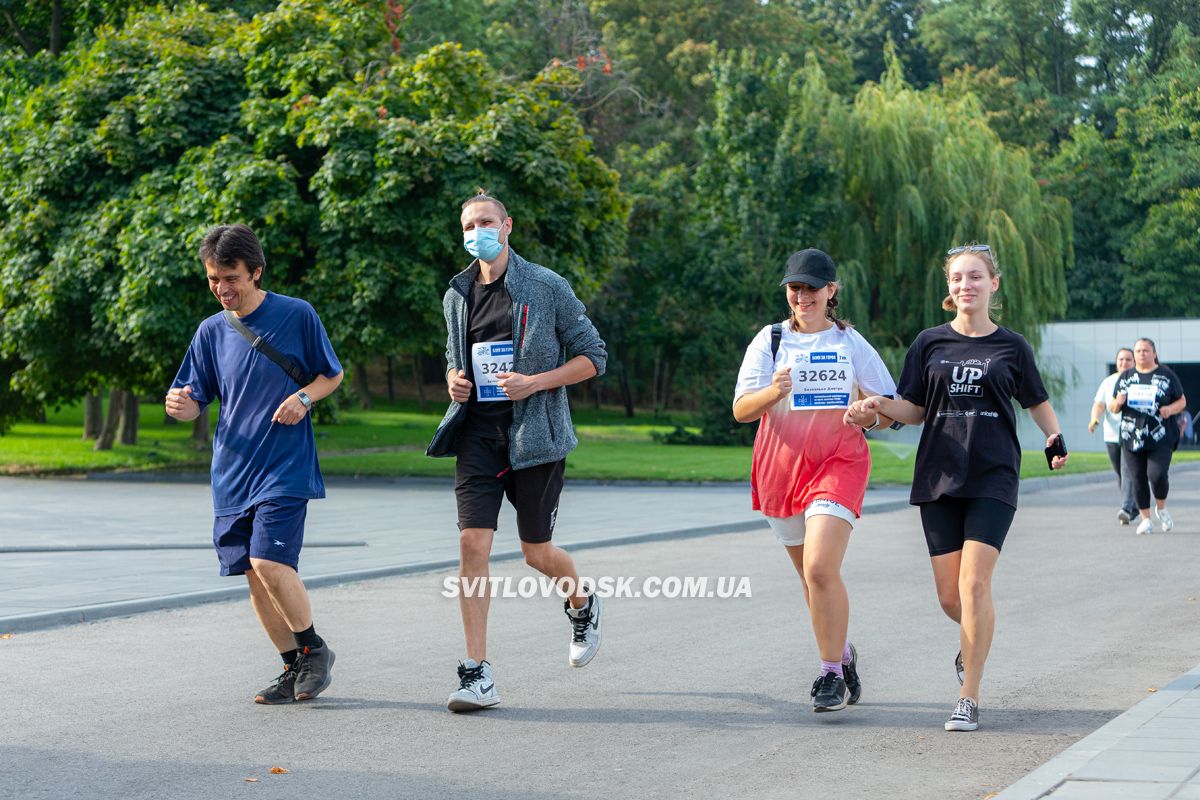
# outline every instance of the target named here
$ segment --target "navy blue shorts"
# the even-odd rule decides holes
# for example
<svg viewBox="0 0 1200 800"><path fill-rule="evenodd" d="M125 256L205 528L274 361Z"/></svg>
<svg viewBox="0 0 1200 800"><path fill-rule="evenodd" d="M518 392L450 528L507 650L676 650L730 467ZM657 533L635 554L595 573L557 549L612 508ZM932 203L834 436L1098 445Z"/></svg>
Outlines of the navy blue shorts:
<svg viewBox="0 0 1200 800"><path fill-rule="evenodd" d="M251 569L251 558L263 559L297 568L302 544L308 500L304 498L278 497L264 500L237 514L216 517L214 523L214 544L220 563L221 576L241 575Z"/></svg>

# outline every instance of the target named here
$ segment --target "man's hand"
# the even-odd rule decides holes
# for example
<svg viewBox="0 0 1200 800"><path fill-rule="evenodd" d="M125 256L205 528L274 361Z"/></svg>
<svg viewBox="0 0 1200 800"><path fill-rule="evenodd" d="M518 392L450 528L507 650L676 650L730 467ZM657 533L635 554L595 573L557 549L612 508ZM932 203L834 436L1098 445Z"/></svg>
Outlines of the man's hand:
<svg viewBox="0 0 1200 800"><path fill-rule="evenodd" d="M535 376L528 376L523 374L511 372L497 373L498 384L510 400L517 401L525 399L539 391L538 381Z"/></svg>
<svg viewBox="0 0 1200 800"><path fill-rule="evenodd" d="M469 399L473 384L465 378L465 371L459 369L456 374L452 373L448 374L448 391L452 400L459 403L466 403Z"/></svg>
<svg viewBox="0 0 1200 800"><path fill-rule="evenodd" d="M1088 430L1089 434L1093 433L1098 423L1097 419L1093 419L1089 421Z"/></svg>
<svg viewBox="0 0 1200 800"><path fill-rule="evenodd" d="M191 397L191 387L188 385L181 388L173 388L168 391L165 400L165 411L169 416L182 421L191 421L200 415L200 408L198 402Z"/></svg>
<svg viewBox="0 0 1200 800"><path fill-rule="evenodd" d="M1168 406L1159 406L1158 413L1161 419L1165 420L1169 418L1173 414L1168 410Z"/></svg>
<svg viewBox="0 0 1200 800"><path fill-rule="evenodd" d="M292 394L283 401L274 413L272 421L287 425L295 425L307 415L308 410L296 394Z"/></svg>

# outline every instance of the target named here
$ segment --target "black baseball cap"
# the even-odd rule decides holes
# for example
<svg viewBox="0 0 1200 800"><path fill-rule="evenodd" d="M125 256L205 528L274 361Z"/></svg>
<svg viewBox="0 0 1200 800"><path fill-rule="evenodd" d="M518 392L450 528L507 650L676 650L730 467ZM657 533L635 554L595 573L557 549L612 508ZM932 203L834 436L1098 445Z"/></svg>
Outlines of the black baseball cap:
<svg viewBox="0 0 1200 800"><path fill-rule="evenodd" d="M836 280L836 270L834 262L830 256L819 249L809 248L793 254L787 261L783 278L780 285L784 286L791 283L803 283L814 288L819 289Z"/></svg>

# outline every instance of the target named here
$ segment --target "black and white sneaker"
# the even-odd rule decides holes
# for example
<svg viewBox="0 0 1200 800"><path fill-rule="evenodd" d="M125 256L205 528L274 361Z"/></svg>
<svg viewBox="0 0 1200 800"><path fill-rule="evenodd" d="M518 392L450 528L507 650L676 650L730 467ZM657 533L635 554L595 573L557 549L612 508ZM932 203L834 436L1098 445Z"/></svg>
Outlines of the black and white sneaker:
<svg viewBox="0 0 1200 800"><path fill-rule="evenodd" d="M948 731L960 731L964 732L975 731L978 727L979 713L977 704L971 698L960 698L955 709L943 727Z"/></svg>
<svg viewBox="0 0 1200 800"><path fill-rule="evenodd" d="M830 712L844 709L848 703L850 695L845 679L833 672L827 672L814 682L811 693L815 712Z"/></svg>
<svg viewBox="0 0 1200 800"><path fill-rule="evenodd" d="M955 657L955 667L957 675L957 679L961 687L964 683L965 669L961 649Z"/></svg>
<svg viewBox="0 0 1200 800"><path fill-rule="evenodd" d="M580 609L571 608L569 601L564 601L564 610L571 623L572 635L569 647L569 666L580 668L587 665L595 656L601 643L601 629L602 599L594 593L589 596L587 605Z"/></svg>
<svg viewBox="0 0 1200 800"><path fill-rule="evenodd" d="M457 712L478 710L493 706L500 702L490 663L485 660L479 663L471 659L465 659L459 662L458 671L460 687L449 695L447 705L448 710Z"/></svg>
<svg viewBox="0 0 1200 800"><path fill-rule="evenodd" d="M862 689L861 681L857 672L857 653L856 649L852 643L847 643L851 652L851 660L849 664L843 664L843 670L844 678L849 694L848 704L855 704L860 700Z"/></svg>

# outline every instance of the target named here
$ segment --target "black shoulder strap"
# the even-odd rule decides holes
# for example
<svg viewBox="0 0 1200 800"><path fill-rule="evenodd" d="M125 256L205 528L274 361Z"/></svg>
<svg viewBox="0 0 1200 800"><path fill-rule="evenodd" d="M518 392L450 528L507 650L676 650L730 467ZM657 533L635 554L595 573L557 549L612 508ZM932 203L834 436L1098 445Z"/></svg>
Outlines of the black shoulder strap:
<svg viewBox="0 0 1200 800"><path fill-rule="evenodd" d="M302 388L313 381L294 360L279 351L251 330L231 310L224 310L223 314L227 322L250 343L251 347L260 352L280 367Z"/></svg>
<svg viewBox="0 0 1200 800"><path fill-rule="evenodd" d="M782 323L776 323L771 326L771 351L773 362L777 356L781 343L783 328Z"/></svg>

